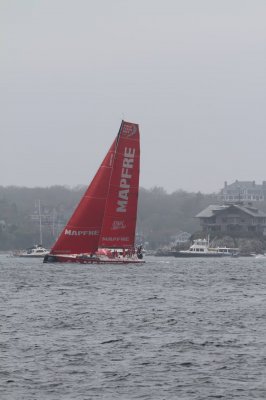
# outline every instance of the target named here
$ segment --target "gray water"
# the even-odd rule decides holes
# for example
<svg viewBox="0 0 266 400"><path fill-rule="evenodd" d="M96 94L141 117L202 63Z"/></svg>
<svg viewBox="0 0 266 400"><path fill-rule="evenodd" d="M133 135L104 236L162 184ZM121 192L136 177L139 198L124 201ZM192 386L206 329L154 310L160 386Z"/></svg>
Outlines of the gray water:
<svg viewBox="0 0 266 400"><path fill-rule="evenodd" d="M39 260L21 260L2 255L0 259L0 400L31 400L140 399L144 400L193 399L266 399L266 259L240 258L201 260L147 257L147 262L144 266L84 265L54 265L44 264Z"/></svg>

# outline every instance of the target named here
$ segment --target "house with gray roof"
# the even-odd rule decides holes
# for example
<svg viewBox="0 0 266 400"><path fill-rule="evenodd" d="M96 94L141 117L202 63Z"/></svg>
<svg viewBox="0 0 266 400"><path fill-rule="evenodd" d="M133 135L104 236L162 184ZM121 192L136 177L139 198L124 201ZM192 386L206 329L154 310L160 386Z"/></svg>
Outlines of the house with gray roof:
<svg viewBox="0 0 266 400"><path fill-rule="evenodd" d="M203 231L210 234L221 233L231 235L252 234L256 233L266 235L266 213L250 205L244 205L244 203L234 203L236 204L213 205L209 206L198 214L195 216L200 220L200 224Z"/></svg>
<svg viewBox="0 0 266 400"><path fill-rule="evenodd" d="M263 181L262 184L258 184L254 181L239 181L237 180L231 184L224 183L224 188L220 192L219 196L222 202L237 202L242 201L247 202L254 201L252 202L266 201L266 181Z"/></svg>

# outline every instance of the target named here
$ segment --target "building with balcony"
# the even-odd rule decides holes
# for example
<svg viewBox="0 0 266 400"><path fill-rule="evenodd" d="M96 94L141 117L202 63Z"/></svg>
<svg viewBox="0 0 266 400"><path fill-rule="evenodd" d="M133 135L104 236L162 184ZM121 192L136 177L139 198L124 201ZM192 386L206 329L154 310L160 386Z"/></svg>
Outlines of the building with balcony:
<svg viewBox="0 0 266 400"><path fill-rule="evenodd" d="M212 205L209 206L198 214L196 216L200 221L201 228L205 233L212 234L219 233L231 235L233 234L237 235L260 234L266 235L266 213L250 205L245 205L242 203L234 203L236 204Z"/></svg>
<svg viewBox="0 0 266 400"><path fill-rule="evenodd" d="M255 202L266 201L266 181L263 181L262 184L258 184L254 181L240 181L236 180L234 183L230 184L224 183L224 188L220 191L219 195L219 199L223 202L251 202L249 201Z"/></svg>

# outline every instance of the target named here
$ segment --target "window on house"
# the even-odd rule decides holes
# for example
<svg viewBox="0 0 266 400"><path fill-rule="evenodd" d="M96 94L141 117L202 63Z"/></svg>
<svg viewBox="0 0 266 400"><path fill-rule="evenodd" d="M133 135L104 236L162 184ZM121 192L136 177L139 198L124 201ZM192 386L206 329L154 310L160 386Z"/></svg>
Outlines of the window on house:
<svg viewBox="0 0 266 400"><path fill-rule="evenodd" d="M248 229L249 232L254 232L256 229L256 227L254 226L249 226Z"/></svg>

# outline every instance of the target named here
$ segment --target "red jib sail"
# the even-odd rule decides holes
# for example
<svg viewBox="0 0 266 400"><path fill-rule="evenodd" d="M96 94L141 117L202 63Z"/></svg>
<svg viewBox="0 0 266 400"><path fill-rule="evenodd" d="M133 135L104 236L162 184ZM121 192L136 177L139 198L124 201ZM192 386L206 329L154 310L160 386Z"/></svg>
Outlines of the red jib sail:
<svg viewBox="0 0 266 400"><path fill-rule="evenodd" d="M99 244L99 248L130 248L134 247L138 197L139 185L140 149L139 129L139 125L123 121L118 136L117 143L106 204Z"/></svg>
<svg viewBox="0 0 266 400"><path fill-rule="evenodd" d="M139 177L139 132L138 125L122 121L118 135L108 152L100 167L73 214L56 242L51 250L50 254L71 254L92 253L96 252L99 247L132 247L134 243L136 221Z"/></svg>
<svg viewBox="0 0 266 400"><path fill-rule="evenodd" d="M114 141L100 167L77 207L55 244L51 250L51 254L69 254L92 253L97 250L107 196L115 151L115 147L116 141Z"/></svg>

